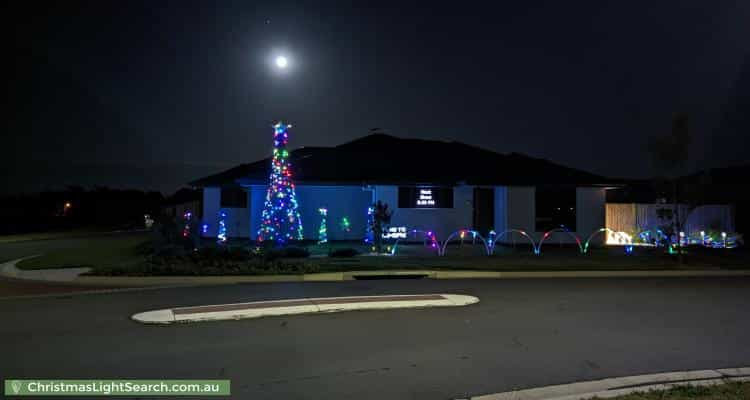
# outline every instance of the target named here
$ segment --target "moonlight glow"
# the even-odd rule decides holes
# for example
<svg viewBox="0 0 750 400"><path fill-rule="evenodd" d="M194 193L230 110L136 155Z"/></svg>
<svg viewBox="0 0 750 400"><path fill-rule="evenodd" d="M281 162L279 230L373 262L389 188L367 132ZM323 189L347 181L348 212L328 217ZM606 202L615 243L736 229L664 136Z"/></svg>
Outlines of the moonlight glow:
<svg viewBox="0 0 750 400"><path fill-rule="evenodd" d="M278 56L277 58L276 56L275 62L276 66L282 69L284 69L287 67L288 63L288 61L286 57L282 56Z"/></svg>

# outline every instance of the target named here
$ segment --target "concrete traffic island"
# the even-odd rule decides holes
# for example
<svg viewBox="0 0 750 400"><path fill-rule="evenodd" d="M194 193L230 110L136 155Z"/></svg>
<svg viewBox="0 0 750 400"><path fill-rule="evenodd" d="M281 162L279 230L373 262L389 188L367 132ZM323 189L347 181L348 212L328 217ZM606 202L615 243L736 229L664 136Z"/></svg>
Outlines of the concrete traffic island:
<svg viewBox="0 0 750 400"><path fill-rule="evenodd" d="M750 366L740 368L731 368L673 372L613 378L559 385L547 386L529 389L476 396L468 399L455 399L459 400L582 400L594 398L610 398L630 394L636 392L647 392L651 390L667 390L677 386L706 386L722 384L730 382L750 381Z"/></svg>
<svg viewBox="0 0 750 400"><path fill-rule="evenodd" d="M190 322L244 319L286 315L338 312L360 310L377 310L407 308L447 307L464 306L480 302L478 298L466 295L446 294L426 294L422 295L397 295L309 298L214 305L187 307L180 307L150 311L134 314L131 318L138 322L146 324L167 324L181 322Z"/></svg>

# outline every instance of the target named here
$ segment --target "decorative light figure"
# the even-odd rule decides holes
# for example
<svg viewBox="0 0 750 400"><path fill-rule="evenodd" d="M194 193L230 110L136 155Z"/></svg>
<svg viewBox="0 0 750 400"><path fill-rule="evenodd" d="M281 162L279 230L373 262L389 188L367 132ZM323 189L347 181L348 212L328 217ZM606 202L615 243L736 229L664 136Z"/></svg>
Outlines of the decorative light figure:
<svg viewBox="0 0 750 400"><path fill-rule="evenodd" d="M704 247L705 245L705 231L700 231L701 241L701 243Z"/></svg>
<svg viewBox="0 0 750 400"><path fill-rule="evenodd" d="M374 219L374 207L370 206L367 210L367 216L366 231L364 241L366 244L370 244L374 243L374 235L373 231Z"/></svg>
<svg viewBox="0 0 750 400"><path fill-rule="evenodd" d="M150 215L151 214L144 214L144 225L146 229L151 229L154 223L154 221Z"/></svg>
<svg viewBox="0 0 750 400"><path fill-rule="evenodd" d="M223 210L219 212L218 230L217 239L218 244L224 244L227 240L227 230L226 223L227 213Z"/></svg>
<svg viewBox="0 0 750 400"><path fill-rule="evenodd" d="M192 213L189 211L185 211L183 215L184 225L182 233L182 236L186 238L190 236L190 224L192 216Z"/></svg>
<svg viewBox="0 0 750 400"><path fill-rule="evenodd" d="M264 207L261 217L261 224L257 238L258 242L272 241L280 246L291 240L303 240L303 229L297 202L294 184L292 180L291 165L288 159L290 153L285 149L288 142L288 130L292 126L279 121L274 127L274 145L271 169Z"/></svg>
<svg viewBox="0 0 750 400"><path fill-rule="evenodd" d="M318 244L328 243L327 234L327 208L322 207L318 210L321 216L321 221L320 226L318 231L319 237Z"/></svg>
<svg viewBox="0 0 750 400"><path fill-rule="evenodd" d="M721 232L722 240L724 249L725 248L727 247L727 233L725 232Z"/></svg>
<svg viewBox="0 0 750 400"><path fill-rule="evenodd" d="M343 216L340 223L341 230L345 231L346 232L350 232L351 230L351 224L347 216Z"/></svg>
<svg viewBox="0 0 750 400"><path fill-rule="evenodd" d="M438 243L436 236L433 231L429 231L428 230L427 235L431 242L431 247L434 248L438 248L439 241Z"/></svg>

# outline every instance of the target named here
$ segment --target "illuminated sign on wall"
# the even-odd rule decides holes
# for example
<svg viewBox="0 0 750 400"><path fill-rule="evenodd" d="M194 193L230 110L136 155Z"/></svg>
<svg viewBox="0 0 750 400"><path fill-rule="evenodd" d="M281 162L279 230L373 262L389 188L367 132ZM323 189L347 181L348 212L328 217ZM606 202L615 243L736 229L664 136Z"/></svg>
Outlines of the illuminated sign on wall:
<svg viewBox="0 0 750 400"><path fill-rule="evenodd" d="M419 189L419 196L416 201L416 206L435 206L435 201L433 197L432 189Z"/></svg>
<svg viewBox="0 0 750 400"><path fill-rule="evenodd" d="M453 187L399 187L398 198L398 208L453 208Z"/></svg>
<svg viewBox="0 0 750 400"><path fill-rule="evenodd" d="M405 239L407 236L407 228L402 226L400 227L389 227L387 231L382 233L382 237L385 239Z"/></svg>

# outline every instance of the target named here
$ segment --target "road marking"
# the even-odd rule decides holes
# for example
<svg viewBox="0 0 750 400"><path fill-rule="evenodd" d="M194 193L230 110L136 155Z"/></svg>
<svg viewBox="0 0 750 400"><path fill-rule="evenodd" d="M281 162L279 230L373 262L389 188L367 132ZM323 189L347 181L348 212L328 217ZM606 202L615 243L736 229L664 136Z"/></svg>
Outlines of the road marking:
<svg viewBox="0 0 750 400"><path fill-rule="evenodd" d="M446 307L464 306L479 302L478 298L472 296L451 294L424 294L420 295L353 296L345 297L309 298L211 305L187 307L180 307L142 312L135 314L131 317L135 321L147 324L167 324L177 322L188 322L258 318L266 316L272 316L327 312L338 312L356 310L365 310L407 308Z"/></svg>

